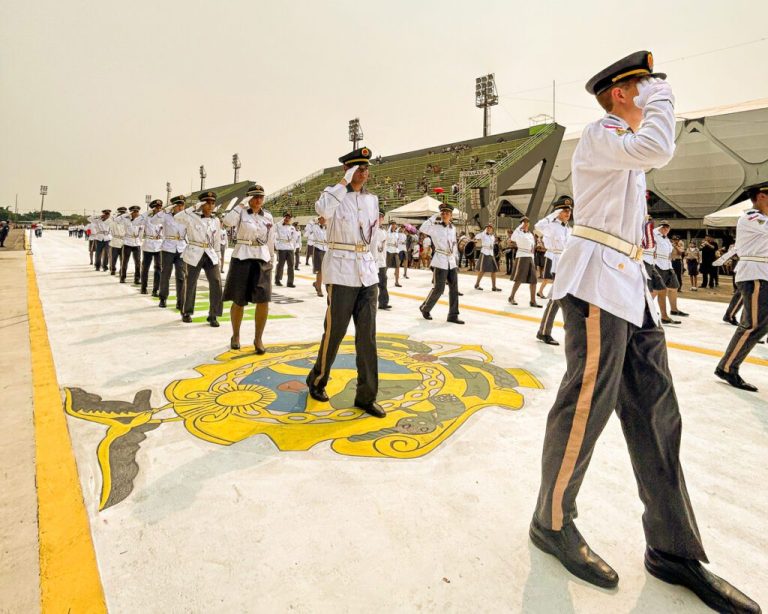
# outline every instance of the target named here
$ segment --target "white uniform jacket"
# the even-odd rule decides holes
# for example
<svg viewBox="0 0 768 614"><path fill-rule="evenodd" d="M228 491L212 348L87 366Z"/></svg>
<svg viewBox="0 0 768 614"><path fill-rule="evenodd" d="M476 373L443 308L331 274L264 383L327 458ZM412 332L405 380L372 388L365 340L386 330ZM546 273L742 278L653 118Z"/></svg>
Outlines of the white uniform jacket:
<svg viewBox="0 0 768 614"><path fill-rule="evenodd" d="M107 242L111 240L110 227L110 217L103 221L100 216L93 216L88 218L91 224L91 239L98 241Z"/></svg>
<svg viewBox="0 0 768 614"><path fill-rule="evenodd" d="M318 224L314 224L310 233L307 238L311 239L315 248L321 251L327 251L327 235L325 226L321 226Z"/></svg>
<svg viewBox="0 0 768 614"><path fill-rule="evenodd" d="M135 219L131 219L130 215L125 215L119 219L125 228L125 232L123 238L123 242L124 246L137 247L141 245L141 237L143 222L141 216L137 216Z"/></svg>
<svg viewBox="0 0 768 614"><path fill-rule="evenodd" d="M675 121L674 106L665 93L652 93L643 111L643 121L637 133L633 133L622 119L610 114L586 127L573 155L572 170L574 193L574 223L612 234L634 245L640 245L646 216L646 194L645 169L664 167L674 154ZM641 327L646 306L658 324L658 313L646 283L646 274L641 262L633 260L621 252L586 239L572 236L561 256L551 298L558 299L570 294Z"/></svg>
<svg viewBox="0 0 768 614"><path fill-rule="evenodd" d="M162 251L170 253L182 253L186 247L186 228L182 224L178 223L175 216L169 212L162 211L156 214L156 216L162 225L162 234L163 238L161 248Z"/></svg>
<svg viewBox="0 0 768 614"><path fill-rule="evenodd" d="M284 224L281 220L276 227L275 248L278 250L284 250L293 251L295 239L294 234L296 231L292 224Z"/></svg>
<svg viewBox="0 0 768 614"><path fill-rule="evenodd" d="M259 213L254 213L248 205L235 207L224 216L223 222L226 227L234 227L236 231L236 243L231 258L240 260L251 259L256 259L271 263L274 254L276 229L272 214L262 208Z"/></svg>
<svg viewBox="0 0 768 614"><path fill-rule="evenodd" d="M387 234L386 253L392 253L397 254L399 250L400 236L401 233L397 230L393 231L389 230L388 229Z"/></svg>
<svg viewBox="0 0 768 614"><path fill-rule="evenodd" d="M738 219L736 231L736 251L740 259L736 271L735 282L742 282L756 280L768 280L768 262L763 262L748 260L748 258L768 258L768 216L764 215L755 209L749 209Z"/></svg>
<svg viewBox="0 0 768 614"><path fill-rule="evenodd" d="M386 268L386 262L387 246L388 232L382 228L378 228L376 231L375 237L373 242L377 267L380 269L382 268Z"/></svg>
<svg viewBox="0 0 768 614"><path fill-rule="evenodd" d="M484 231L477 234L474 238L475 242L480 242L481 246L481 253L487 256L494 256L495 234L489 234Z"/></svg>
<svg viewBox="0 0 768 614"><path fill-rule="evenodd" d="M307 240L307 247L314 246L313 231L314 227L318 224L314 221L309 221L304 230L304 236Z"/></svg>
<svg viewBox="0 0 768 614"><path fill-rule="evenodd" d="M671 258L673 247L671 240L660 233L659 229L654 229L654 236L656 245L655 252L655 265L662 270L672 270L672 265Z"/></svg>
<svg viewBox="0 0 768 614"><path fill-rule="evenodd" d="M368 287L378 283L378 269L374 253L373 239L378 228L379 208L378 197L365 191L355 192L351 187L338 184L324 190L315 206L318 215L325 218L328 247L327 253L323 260L322 273L324 283L358 287Z"/></svg>
<svg viewBox="0 0 768 614"><path fill-rule="evenodd" d="M114 248L122 248L125 234L125 228L120 218L126 217L124 213L108 220L110 222L109 229L110 227L111 241L110 246Z"/></svg>
<svg viewBox="0 0 768 614"><path fill-rule="evenodd" d="M541 234L544 244L547 249L545 257L551 260L551 272L556 273L558 262L571 234L571 230L567 223L564 223L558 219L560 211L556 210L540 220L535 225L535 229Z"/></svg>
<svg viewBox="0 0 768 614"><path fill-rule="evenodd" d="M434 215L422 224L419 231L427 235L431 238L434 248L430 267L448 270L457 268L458 256L457 240L455 227L450 223L446 225L441 221L439 221L439 215Z"/></svg>
<svg viewBox="0 0 768 614"><path fill-rule="evenodd" d="M524 232L522 225L517 227L512 235L512 239L516 243L517 247L516 258L529 257L533 257L536 243L536 239L532 232Z"/></svg>
<svg viewBox="0 0 768 614"><path fill-rule="evenodd" d="M163 241L162 218L156 214L144 214L140 216L143 221L142 230L143 236L142 247L142 251L153 253L158 253L161 249Z"/></svg>
<svg viewBox="0 0 768 614"><path fill-rule="evenodd" d="M195 212L190 209L178 213L175 217L175 221L186 229L187 246L182 255L183 261L191 266L198 266L203 254L207 254L214 265L219 264L219 255L220 251L219 242L220 221L215 217L204 218Z"/></svg>

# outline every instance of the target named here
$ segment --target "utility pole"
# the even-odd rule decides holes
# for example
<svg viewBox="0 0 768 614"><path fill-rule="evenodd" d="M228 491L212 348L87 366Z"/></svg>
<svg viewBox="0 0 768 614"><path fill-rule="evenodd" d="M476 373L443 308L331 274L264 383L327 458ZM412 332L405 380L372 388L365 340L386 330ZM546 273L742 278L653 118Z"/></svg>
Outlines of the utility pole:
<svg viewBox="0 0 768 614"><path fill-rule="evenodd" d="M202 192L204 189L205 184L205 180L207 176L204 165L199 166L200 184L200 191Z"/></svg>
<svg viewBox="0 0 768 614"><path fill-rule="evenodd" d="M483 109L483 136L486 137L490 134L490 107L498 104L498 96L495 83L495 75L492 73L476 78L475 101L476 107Z"/></svg>
<svg viewBox="0 0 768 614"><path fill-rule="evenodd" d="M237 153L232 156L232 163L234 171L234 179L233 183L238 183L239 171L241 167L241 162Z"/></svg>
<svg viewBox="0 0 768 614"><path fill-rule="evenodd" d="M45 194L46 196L48 191L48 186L44 185L40 185L41 203L40 216L39 220L42 225L43 219L43 211Z"/></svg>

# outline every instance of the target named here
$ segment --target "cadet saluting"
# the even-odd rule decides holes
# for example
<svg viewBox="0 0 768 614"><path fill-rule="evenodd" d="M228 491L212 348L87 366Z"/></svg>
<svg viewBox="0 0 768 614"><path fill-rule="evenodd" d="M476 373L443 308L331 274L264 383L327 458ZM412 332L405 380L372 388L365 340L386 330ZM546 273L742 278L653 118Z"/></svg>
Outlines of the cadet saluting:
<svg viewBox="0 0 768 614"><path fill-rule="evenodd" d="M430 312L444 291L447 282L449 287L449 308L447 321L457 324L465 324L459 319L458 284L458 257L457 240L455 228L452 224L452 216L453 206L444 202L439 208L440 222L437 221L437 215L433 216L421 225L419 231L431 237L434 245L434 253L431 264L434 272L433 287L430 293L420 307L420 311L425 319L432 320Z"/></svg>
<svg viewBox="0 0 768 614"><path fill-rule="evenodd" d="M559 262L551 298L560 300L566 324L565 350L567 370L548 418L543 451L541 488L530 531L531 540L540 549L557 557L570 572L595 585L612 588L619 582L616 572L591 550L574 525L577 495L598 437L614 410L620 419L645 512L642 517L646 540L645 566L649 573L664 581L688 587L713 609L732 612L760 612L759 606L729 584L703 568L700 561L707 561L679 462L681 419L667 360L665 336L643 274L641 237L646 214L644 169L665 166L673 156L675 130L674 95L663 74L654 74L651 53L642 50L623 59L591 78L586 87L608 114L587 126L573 155L574 217L578 221Z"/></svg>
<svg viewBox="0 0 768 614"><path fill-rule="evenodd" d="M315 206L317 214L327 221L327 252L323 262L323 279L327 285L327 308L323 335L317 360L307 379L310 397L325 403L329 398L325 390L331 368L349 324L350 319L354 319L357 372L357 388L354 405L372 416L383 418L386 414L376 401L378 389L378 371L376 341L376 311L378 272L372 245L379 223L378 198L364 190L369 175L368 164L372 152L364 147L340 158L346 175L339 183L324 190Z"/></svg>
<svg viewBox="0 0 768 614"><path fill-rule="evenodd" d="M184 276L182 255L186 247L186 228L175 220L175 216L184 210L186 203L186 196L180 195L169 200L172 206L171 214L162 210L156 214L162 226L163 241L161 248L161 271L159 293L159 308L165 308L169 292L170 279L171 273L175 273L176 301L176 310L182 310Z"/></svg>

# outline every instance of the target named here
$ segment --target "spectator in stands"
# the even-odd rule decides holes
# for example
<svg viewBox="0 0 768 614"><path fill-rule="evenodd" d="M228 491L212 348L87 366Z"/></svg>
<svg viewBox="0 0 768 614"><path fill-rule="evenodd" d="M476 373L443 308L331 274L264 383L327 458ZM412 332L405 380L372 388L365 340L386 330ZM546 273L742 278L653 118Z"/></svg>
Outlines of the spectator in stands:
<svg viewBox="0 0 768 614"><path fill-rule="evenodd" d="M685 252L685 259L688 273L691 285L691 291L698 291L698 282L699 268L701 257L700 251L697 246L695 241L691 240Z"/></svg>
<svg viewBox="0 0 768 614"><path fill-rule="evenodd" d="M459 187L458 183L453 183L451 187L451 191L452 195L457 195L459 192Z"/></svg>

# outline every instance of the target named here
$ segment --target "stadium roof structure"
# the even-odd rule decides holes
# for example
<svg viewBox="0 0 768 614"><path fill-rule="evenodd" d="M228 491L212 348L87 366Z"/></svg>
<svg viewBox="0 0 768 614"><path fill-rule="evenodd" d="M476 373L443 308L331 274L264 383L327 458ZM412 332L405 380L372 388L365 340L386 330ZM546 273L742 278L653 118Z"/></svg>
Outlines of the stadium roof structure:
<svg viewBox="0 0 768 614"><path fill-rule="evenodd" d="M647 189L681 218L678 227L701 228L706 215L731 205L747 186L768 179L768 99L760 99L737 104L677 114L675 156L667 166L647 172ZM551 202L563 194L573 195L571 179L571 159L579 137L563 139L545 195L545 202ZM503 195L502 211L525 211L526 201L513 194ZM535 169L518 183L524 186L532 186L536 179Z"/></svg>

